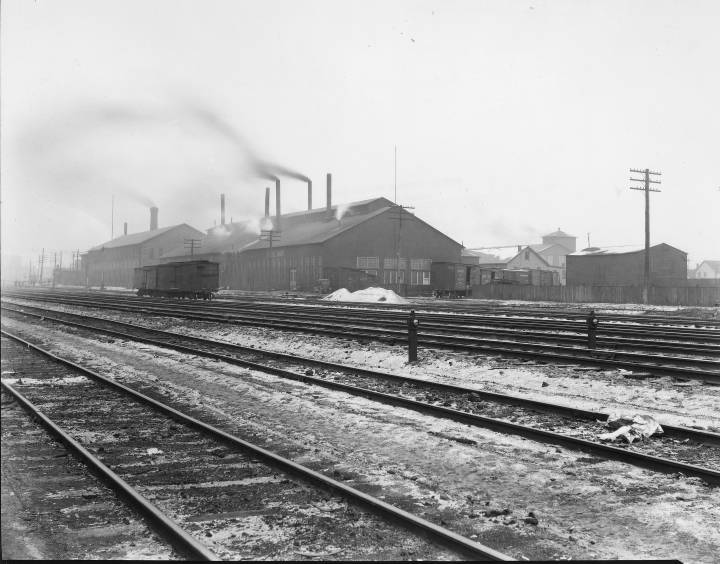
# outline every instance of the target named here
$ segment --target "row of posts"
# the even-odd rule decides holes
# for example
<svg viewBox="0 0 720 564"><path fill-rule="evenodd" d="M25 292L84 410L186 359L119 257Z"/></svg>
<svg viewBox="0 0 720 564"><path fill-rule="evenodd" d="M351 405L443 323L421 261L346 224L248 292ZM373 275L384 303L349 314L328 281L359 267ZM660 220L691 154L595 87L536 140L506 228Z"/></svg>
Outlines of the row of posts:
<svg viewBox="0 0 720 564"><path fill-rule="evenodd" d="M417 362L418 333L419 321L414 310L411 310L407 320L408 332L408 362ZM587 332L587 347L594 350L596 346L596 335L599 324L599 320L593 309L591 310L586 318Z"/></svg>

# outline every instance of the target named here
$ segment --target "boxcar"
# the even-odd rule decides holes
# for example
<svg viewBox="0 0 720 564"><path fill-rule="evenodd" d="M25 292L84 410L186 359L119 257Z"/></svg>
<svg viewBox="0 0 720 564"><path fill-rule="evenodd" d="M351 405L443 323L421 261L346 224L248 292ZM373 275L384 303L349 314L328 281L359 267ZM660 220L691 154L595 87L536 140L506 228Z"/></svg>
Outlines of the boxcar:
<svg viewBox="0 0 720 564"><path fill-rule="evenodd" d="M191 299L212 299L213 293L217 291L219 284L219 263L204 260L175 262L141 267L134 269L134 287L138 290L137 295L142 296L186 298Z"/></svg>

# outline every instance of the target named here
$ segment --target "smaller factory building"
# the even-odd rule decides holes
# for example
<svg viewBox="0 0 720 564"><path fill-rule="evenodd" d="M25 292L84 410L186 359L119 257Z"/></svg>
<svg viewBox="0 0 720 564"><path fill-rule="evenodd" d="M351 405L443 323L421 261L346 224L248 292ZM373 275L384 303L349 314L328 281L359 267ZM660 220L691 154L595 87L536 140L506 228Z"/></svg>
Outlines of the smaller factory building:
<svg viewBox="0 0 720 564"><path fill-rule="evenodd" d="M132 288L134 268L155 263L164 252L182 245L187 241L202 239L203 233L185 223L161 228L157 228L157 208L151 208L150 230L127 235L127 226L124 234L92 248L81 257L83 270L87 286L121 287Z"/></svg>
<svg viewBox="0 0 720 564"><path fill-rule="evenodd" d="M638 286L643 285L645 257L644 247L591 247L567 255L567 285L618 286ZM687 253L664 243L650 246L650 286L681 286L687 283Z"/></svg>

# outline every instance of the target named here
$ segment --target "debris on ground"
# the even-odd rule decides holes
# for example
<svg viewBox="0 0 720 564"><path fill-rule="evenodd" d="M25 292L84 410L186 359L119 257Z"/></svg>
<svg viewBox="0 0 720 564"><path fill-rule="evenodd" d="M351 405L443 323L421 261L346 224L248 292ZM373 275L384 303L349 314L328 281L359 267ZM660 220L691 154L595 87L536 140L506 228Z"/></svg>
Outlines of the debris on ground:
<svg viewBox="0 0 720 564"><path fill-rule="evenodd" d="M663 434L663 430L659 423L651 416L638 414L632 416L620 414L611 414L606 421L606 425L611 429L616 429L612 432L599 435L598 438L603 441L616 441L623 440L628 443L632 443L637 440L644 440L656 434Z"/></svg>

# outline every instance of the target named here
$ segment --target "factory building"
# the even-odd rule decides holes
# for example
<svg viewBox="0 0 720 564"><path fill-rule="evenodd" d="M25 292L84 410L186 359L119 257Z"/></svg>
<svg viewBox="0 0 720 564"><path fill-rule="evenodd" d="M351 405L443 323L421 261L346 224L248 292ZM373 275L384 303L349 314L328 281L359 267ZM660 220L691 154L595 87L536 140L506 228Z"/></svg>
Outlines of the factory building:
<svg viewBox="0 0 720 564"><path fill-rule="evenodd" d="M567 285L622 286L638 286L643 285L645 257L644 247L610 247L606 248L591 247L567 255ZM686 286L687 276L687 253L664 243L650 246L650 286Z"/></svg>
<svg viewBox="0 0 720 564"><path fill-rule="evenodd" d="M121 287L132 288L134 268L155 263L167 250L183 245L186 240L199 240L203 233L186 224L158 228L158 208L151 208L150 230L132 234L127 234L127 223L124 228L124 234L92 248L80 258L87 286Z"/></svg>
<svg viewBox="0 0 720 564"><path fill-rule="evenodd" d="M329 175L327 207L276 216L272 219L273 228L240 249L225 253L226 285L233 289L266 290L328 291L343 287L352 291L369 286L385 286L406 295L432 293L431 266L434 261L459 262L462 245L384 197L332 206Z"/></svg>

